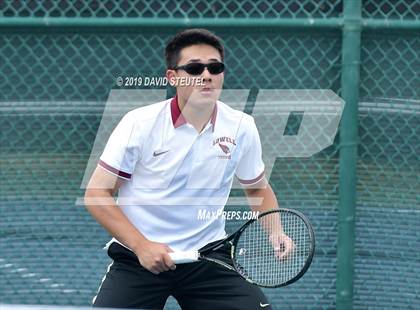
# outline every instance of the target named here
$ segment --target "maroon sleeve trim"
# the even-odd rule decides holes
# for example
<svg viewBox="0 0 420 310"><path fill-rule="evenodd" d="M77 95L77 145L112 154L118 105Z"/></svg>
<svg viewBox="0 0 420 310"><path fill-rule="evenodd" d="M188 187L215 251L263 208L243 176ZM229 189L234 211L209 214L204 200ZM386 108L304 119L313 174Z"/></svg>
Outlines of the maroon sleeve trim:
<svg viewBox="0 0 420 310"><path fill-rule="evenodd" d="M260 175L253 179L249 180L238 179L240 183L246 185L253 184L261 180L263 177L265 173L265 171L263 171Z"/></svg>
<svg viewBox="0 0 420 310"><path fill-rule="evenodd" d="M131 174L124 172L114 168L103 161L101 160L99 160L98 165L100 166L106 170L116 175L125 179L131 179Z"/></svg>

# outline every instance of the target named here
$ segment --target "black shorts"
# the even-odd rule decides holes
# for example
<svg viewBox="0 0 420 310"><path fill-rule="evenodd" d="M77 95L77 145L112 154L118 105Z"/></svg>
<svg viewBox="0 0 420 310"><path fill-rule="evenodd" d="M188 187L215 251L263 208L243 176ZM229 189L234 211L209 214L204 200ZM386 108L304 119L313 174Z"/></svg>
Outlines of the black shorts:
<svg viewBox="0 0 420 310"><path fill-rule="evenodd" d="M237 273L217 264L205 261L183 264L178 264L175 270L171 270L155 275L144 268L139 262L135 254L114 241L108 248L108 255L113 259L113 263L108 270L97 295L92 303L94 307L130 308L141 309L163 309L166 301L170 295L175 298L183 310L236 310L272 309L260 288L246 281ZM214 252L214 257L230 263L229 248L225 247Z"/></svg>

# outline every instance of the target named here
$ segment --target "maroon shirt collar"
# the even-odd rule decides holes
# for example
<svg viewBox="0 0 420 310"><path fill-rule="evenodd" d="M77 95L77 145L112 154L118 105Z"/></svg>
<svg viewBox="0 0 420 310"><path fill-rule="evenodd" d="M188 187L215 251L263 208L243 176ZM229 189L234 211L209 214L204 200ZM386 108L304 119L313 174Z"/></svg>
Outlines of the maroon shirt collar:
<svg viewBox="0 0 420 310"><path fill-rule="evenodd" d="M171 104L171 111L172 121L175 129L176 128L177 128L187 123L187 122L180 109L178 103L177 96L175 96L171 101L170 106ZM217 103L216 103L213 110L210 121L212 125L212 130L214 131L215 124L217 113Z"/></svg>

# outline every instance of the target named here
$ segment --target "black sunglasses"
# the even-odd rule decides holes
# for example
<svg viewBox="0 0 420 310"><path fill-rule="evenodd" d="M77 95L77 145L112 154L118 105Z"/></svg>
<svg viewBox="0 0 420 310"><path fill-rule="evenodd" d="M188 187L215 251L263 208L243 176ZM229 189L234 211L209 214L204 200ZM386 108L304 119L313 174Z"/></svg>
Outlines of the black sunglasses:
<svg viewBox="0 0 420 310"><path fill-rule="evenodd" d="M223 63L221 62L213 62L206 64L200 63L196 62L198 63L190 63L185 65L173 67L175 68L172 69L177 70L183 70L189 74L192 75L198 75L202 74L205 68L207 68L210 74L214 75L219 74L223 72L225 67Z"/></svg>

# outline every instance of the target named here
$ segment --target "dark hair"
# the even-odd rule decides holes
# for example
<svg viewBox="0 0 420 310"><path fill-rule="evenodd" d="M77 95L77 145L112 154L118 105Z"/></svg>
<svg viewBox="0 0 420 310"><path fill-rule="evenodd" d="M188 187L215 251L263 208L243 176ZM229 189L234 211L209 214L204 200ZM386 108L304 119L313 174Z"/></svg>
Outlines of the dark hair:
<svg viewBox="0 0 420 310"><path fill-rule="evenodd" d="M209 45L215 48L219 51L222 62L224 58L224 48L221 39L211 32L205 29L189 29L181 32L176 35L167 45L165 49L166 64L168 69L174 68L178 63L180 55L181 50L186 47L194 45L203 44Z"/></svg>

